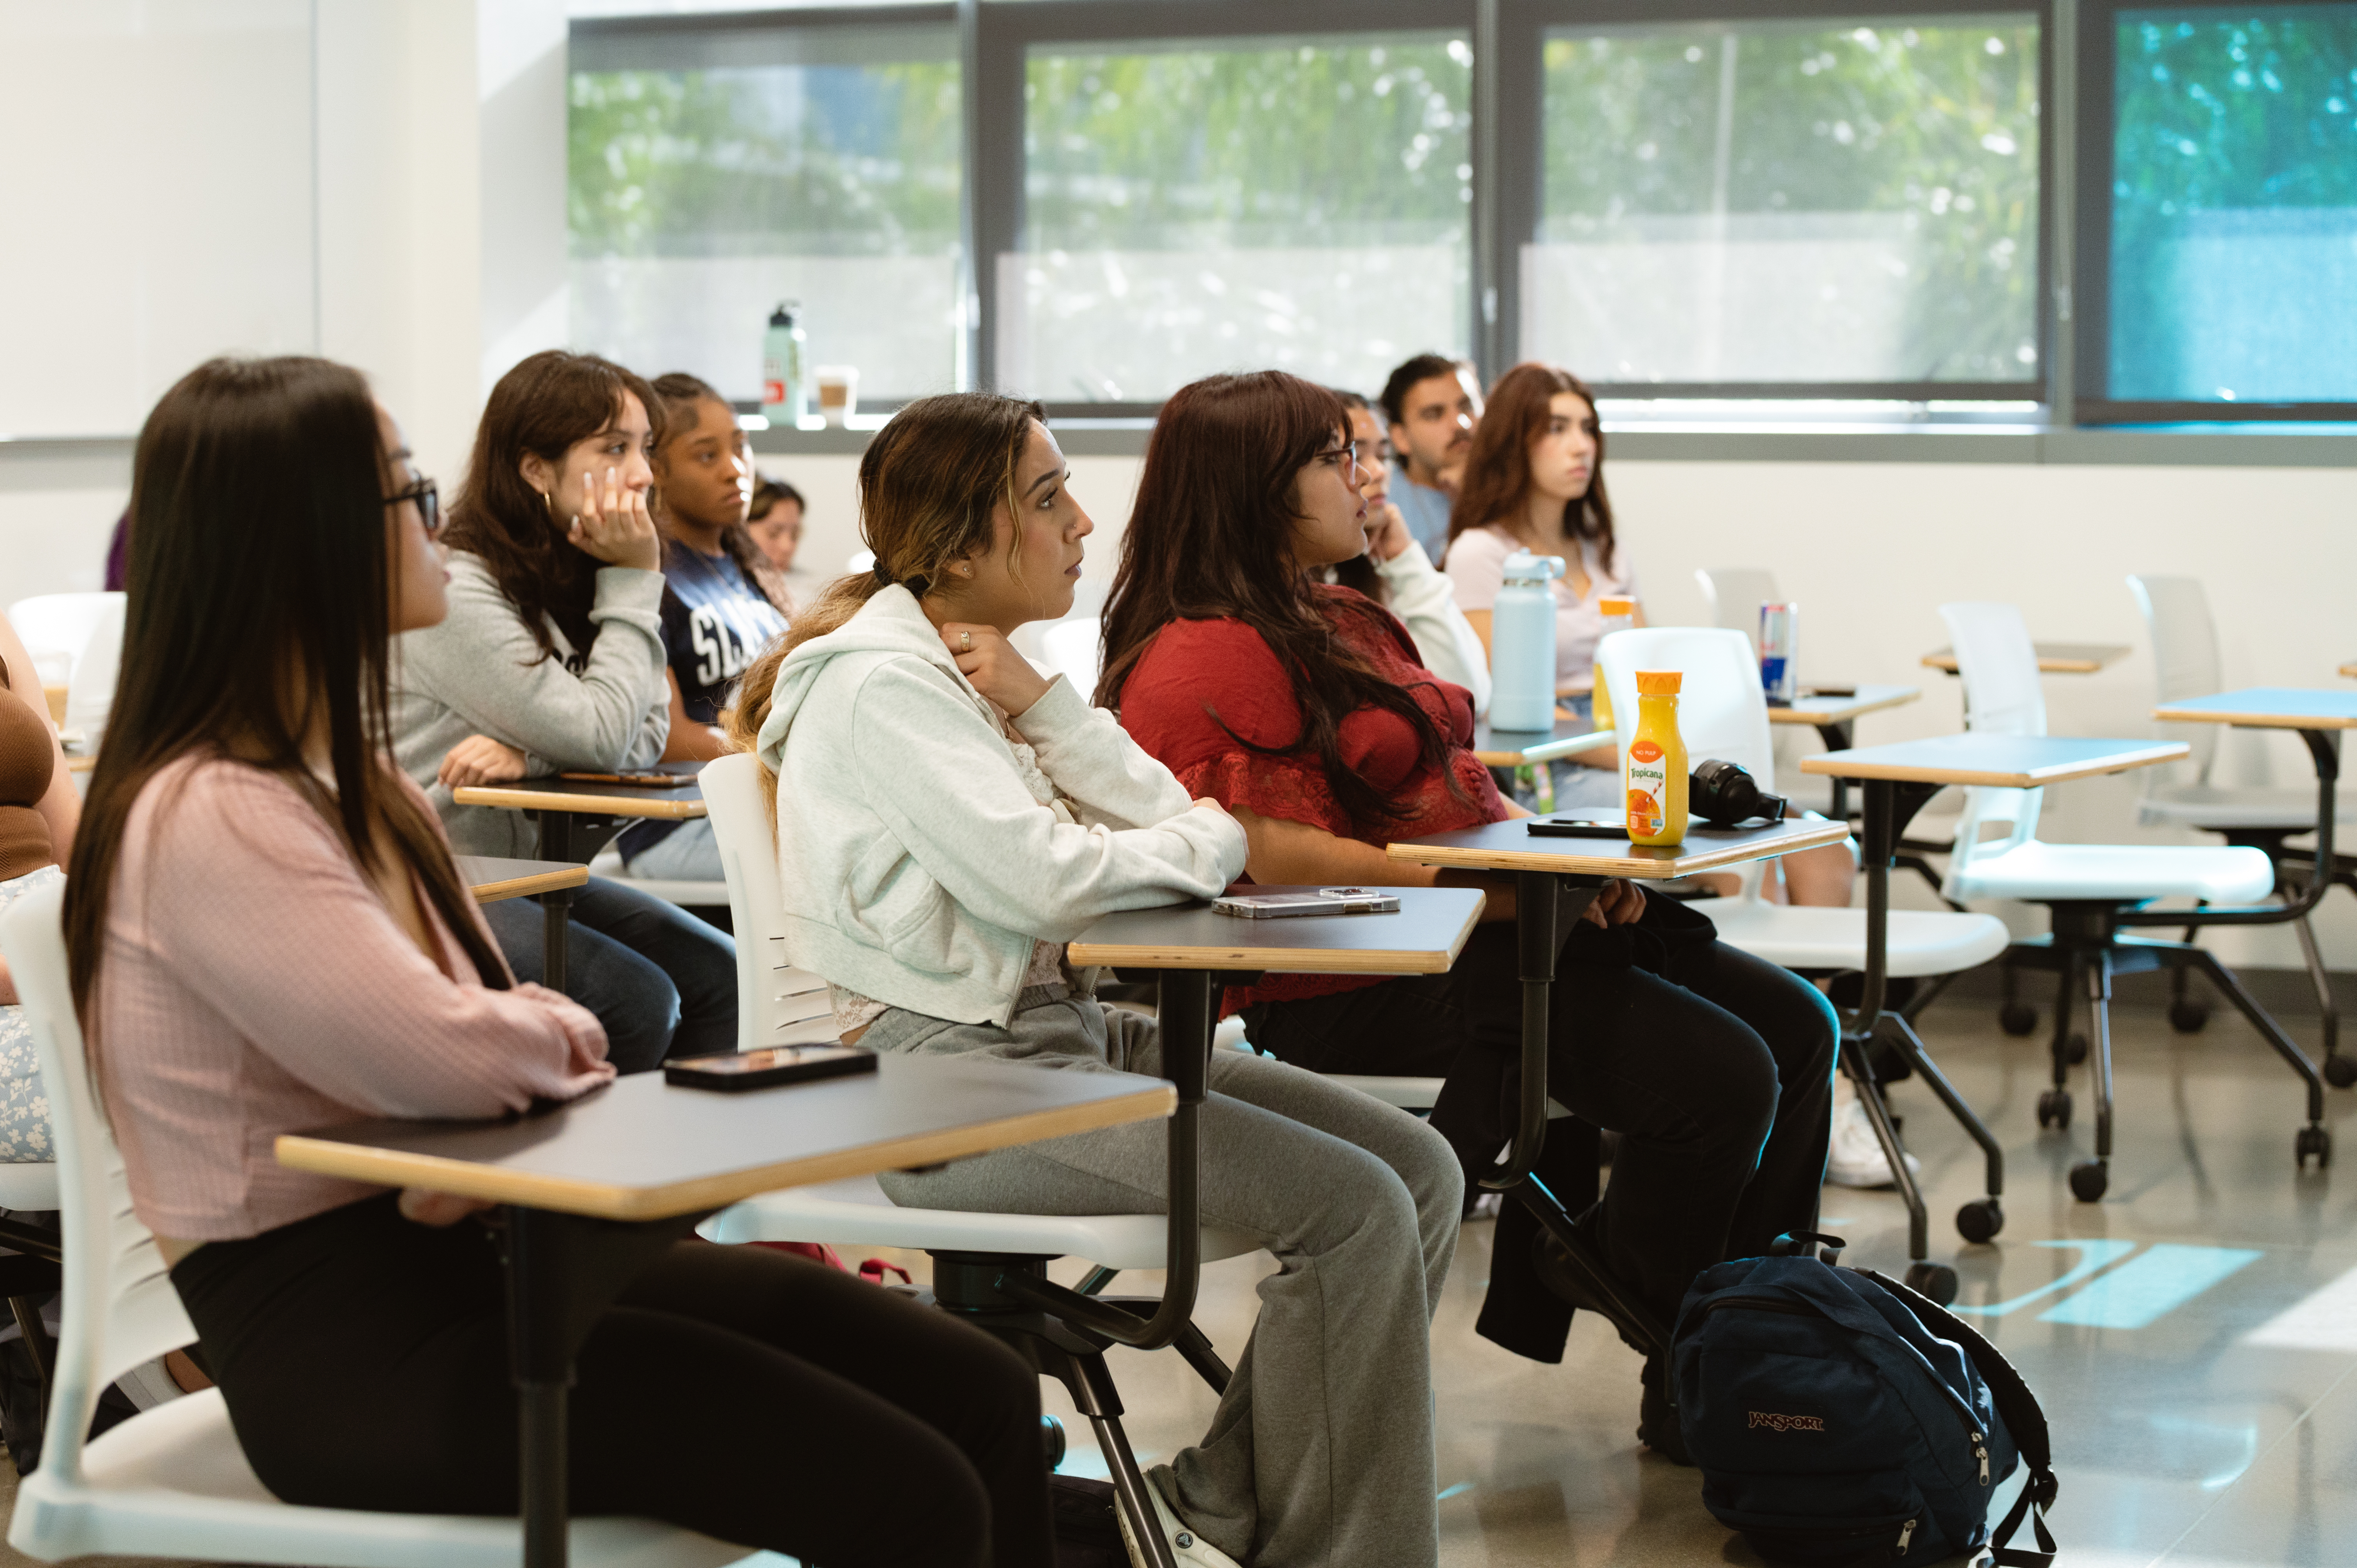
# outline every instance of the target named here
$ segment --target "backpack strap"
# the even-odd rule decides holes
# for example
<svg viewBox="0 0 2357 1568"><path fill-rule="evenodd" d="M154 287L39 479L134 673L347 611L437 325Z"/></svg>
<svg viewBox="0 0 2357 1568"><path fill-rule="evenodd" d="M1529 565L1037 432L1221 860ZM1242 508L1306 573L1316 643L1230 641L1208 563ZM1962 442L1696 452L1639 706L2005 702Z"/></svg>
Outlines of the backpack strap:
<svg viewBox="0 0 2357 1568"><path fill-rule="evenodd" d="M2050 1438L2047 1420L2033 1392L2002 1352L1970 1325L1913 1289L1878 1272L1859 1270L1910 1309L1933 1333L1962 1347L1990 1390L1993 1402L2031 1474L2013 1506L1991 1534L1987 1560L2000 1568L2049 1568L2057 1549L2044 1518L2060 1487L2051 1466ZM2008 1548L2007 1543L2026 1518L2031 1522L2039 1552Z"/></svg>

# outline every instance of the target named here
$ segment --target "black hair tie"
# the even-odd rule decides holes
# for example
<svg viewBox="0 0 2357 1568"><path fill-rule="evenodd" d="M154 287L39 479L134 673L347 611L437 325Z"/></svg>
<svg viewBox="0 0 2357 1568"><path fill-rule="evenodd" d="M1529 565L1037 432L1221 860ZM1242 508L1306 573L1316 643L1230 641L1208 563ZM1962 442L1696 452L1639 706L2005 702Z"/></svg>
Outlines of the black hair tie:
<svg viewBox="0 0 2357 1568"><path fill-rule="evenodd" d="M893 579L879 560L872 567L873 575L880 586L887 587L893 585Z"/></svg>

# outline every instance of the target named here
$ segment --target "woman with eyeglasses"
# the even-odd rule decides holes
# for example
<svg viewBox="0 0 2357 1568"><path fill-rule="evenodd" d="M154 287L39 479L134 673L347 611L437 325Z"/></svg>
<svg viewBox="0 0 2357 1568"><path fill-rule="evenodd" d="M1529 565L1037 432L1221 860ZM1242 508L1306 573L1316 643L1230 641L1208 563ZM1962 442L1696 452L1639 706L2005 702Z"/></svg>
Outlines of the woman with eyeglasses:
<svg viewBox="0 0 2357 1568"><path fill-rule="evenodd" d="M463 885L431 803L390 760L388 642L443 619L448 575L425 527L432 491L413 474L399 429L356 371L316 359L210 362L165 394L138 440L124 675L76 840L64 910L70 975L97 1087L123 1155L133 1210L154 1235L256 1477L287 1503L406 1512L515 1515L519 1452L500 1245L468 1199L330 1178L278 1165L274 1136L368 1117L488 1118L585 1094L614 1077L597 1020L566 997L514 979ZM568 1487L579 1511L640 1515L838 1568L920 1563L969 1568L1050 1561L1035 1373L983 1332L835 1271L770 1251L683 1240L588 1301L569 1412Z"/></svg>
<svg viewBox="0 0 2357 1568"><path fill-rule="evenodd" d="M572 770L600 772L651 767L662 758L673 715L662 615L661 540L648 507L658 396L640 376L598 357L549 349L518 363L492 389L445 536L451 552L447 618L397 639L392 716L399 762L436 804L459 853L527 858L537 853L536 826L517 811L457 805L454 790ZM737 976L731 939L682 909L613 880L593 877L571 903L567 991L599 1014L621 1071L645 1070L672 1057L734 1050L737 1041ZM527 978L543 974L543 911L531 900L508 900L486 908L507 959Z"/></svg>
<svg viewBox="0 0 2357 1568"><path fill-rule="evenodd" d="M1363 551L1367 510L1340 399L1280 371L1192 382L1166 402L1156 424L1104 616L1105 656L1098 699L1189 793L1215 799L1243 826L1250 879L1269 885L1481 885L1490 896L1483 920L1448 974L1395 978L1273 975L1225 993L1258 1048L1310 1071L1445 1078L1430 1125L1448 1139L1469 1178L1488 1168L1508 1132L1523 1018L1512 877L1437 871L1387 857L1389 843L1527 815L1501 796L1474 752L1469 693L1426 670L1399 621L1360 594L1318 581L1320 572ZM1606 1197L1577 1221L1623 1284L1666 1324L1697 1271L1722 1259L1760 1254L1780 1231L1809 1228L1824 1168L1835 1019L1824 997L1791 973L1719 942L1706 918L1628 882L1610 882L1565 942L1552 1003L1550 1081L1554 1099L1622 1138ZM1480 1333L1534 1359L1560 1360L1572 1307L1543 1288L1531 1262L1536 1225L1518 1204L1501 1214ZM1684 1453L1663 1364L1646 1363L1639 1436L1674 1456ZM1566 1141L1550 1142L1537 1174L1560 1180Z"/></svg>

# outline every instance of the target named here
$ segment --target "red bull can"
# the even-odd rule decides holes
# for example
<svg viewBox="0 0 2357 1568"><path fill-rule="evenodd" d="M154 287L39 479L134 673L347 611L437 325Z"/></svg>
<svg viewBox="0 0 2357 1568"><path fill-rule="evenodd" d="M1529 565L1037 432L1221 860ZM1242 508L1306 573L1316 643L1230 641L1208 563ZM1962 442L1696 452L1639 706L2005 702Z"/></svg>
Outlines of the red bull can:
<svg viewBox="0 0 2357 1568"><path fill-rule="evenodd" d="M1797 694L1796 636L1797 605L1791 602L1768 602L1761 604L1758 642L1763 693L1770 706L1789 706Z"/></svg>

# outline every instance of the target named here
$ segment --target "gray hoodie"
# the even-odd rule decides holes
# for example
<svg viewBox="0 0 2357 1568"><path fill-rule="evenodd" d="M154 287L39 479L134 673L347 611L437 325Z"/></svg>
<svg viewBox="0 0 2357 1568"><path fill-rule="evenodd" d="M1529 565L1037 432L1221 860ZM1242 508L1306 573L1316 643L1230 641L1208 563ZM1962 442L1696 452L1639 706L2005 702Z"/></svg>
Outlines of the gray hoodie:
<svg viewBox="0 0 2357 1568"><path fill-rule="evenodd" d="M1010 1020L1036 940L1070 941L1103 914L1215 896L1243 870L1247 848L1241 827L1223 812L1196 810L1171 773L1060 677L1013 725L1024 746L1010 745L993 708L962 674L913 596L898 585L880 591L841 628L797 647L782 664L758 744L762 759L778 776L778 831L788 961L861 995L927 1015L969 1024Z"/></svg>

